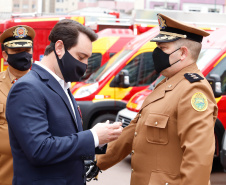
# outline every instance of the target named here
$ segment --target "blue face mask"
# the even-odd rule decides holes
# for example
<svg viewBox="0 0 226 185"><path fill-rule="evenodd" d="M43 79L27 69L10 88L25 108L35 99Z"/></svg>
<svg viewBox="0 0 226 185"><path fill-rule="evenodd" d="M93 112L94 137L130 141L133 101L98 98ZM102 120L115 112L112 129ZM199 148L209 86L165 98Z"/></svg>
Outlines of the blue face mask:
<svg viewBox="0 0 226 185"><path fill-rule="evenodd" d="M181 48L176 49L176 50L169 54L168 54L164 52L158 47L157 46L153 52L153 63L154 61L155 70L159 73L165 69L171 66L180 61L180 60L177 61L172 64L170 64L169 59L170 55L174 53L175 52Z"/></svg>
<svg viewBox="0 0 226 185"><path fill-rule="evenodd" d="M28 70L31 66L32 62L32 54L31 54L27 52L22 52L14 54L8 54L6 50L5 52L7 53L8 57L7 61L9 65L16 69L20 71L24 71Z"/></svg>
<svg viewBox="0 0 226 185"><path fill-rule="evenodd" d="M75 58L66 50L64 55L60 60L59 58L57 54L56 55L55 46L54 48L54 52L56 56L58 63L59 67L64 78L65 82L76 82L80 81L80 79L84 74L87 68L87 65L81 62Z"/></svg>

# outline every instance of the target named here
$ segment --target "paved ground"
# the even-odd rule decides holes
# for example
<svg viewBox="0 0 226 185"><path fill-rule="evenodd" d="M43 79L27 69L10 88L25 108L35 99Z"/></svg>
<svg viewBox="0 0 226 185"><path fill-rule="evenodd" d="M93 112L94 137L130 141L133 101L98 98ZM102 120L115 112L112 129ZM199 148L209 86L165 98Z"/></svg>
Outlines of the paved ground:
<svg viewBox="0 0 226 185"><path fill-rule="evenodd" d="M97 181L93 181L86 184L88 185L129 185L130 183L130 175L131 171L130 162L130 156L129 156L126 158L121 162L109 169L99 174L99 180ZM217 168L212 172L211 177L211 185L226 185L226 173L224 173L222 169Z"/></svg>

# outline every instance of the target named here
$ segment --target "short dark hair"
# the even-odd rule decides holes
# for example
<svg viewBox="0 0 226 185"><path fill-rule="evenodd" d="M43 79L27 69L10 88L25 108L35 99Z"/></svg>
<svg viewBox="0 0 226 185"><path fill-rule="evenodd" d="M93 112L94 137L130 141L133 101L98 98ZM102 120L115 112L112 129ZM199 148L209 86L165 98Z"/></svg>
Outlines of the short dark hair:
<svg viewBox="0 0 226 185"><path fill-rule="evenodd" d="M1 44L1 48L3 52L4 51L8 52L8 47L6 46L3 45L5 44Z"/></svg>
<svg viewBox="0 0 226 185"><path fill-rule="evenodd" d="M86 27L78 22L75 21L70 19L63 19L56 24L51 31L49 37L49 41L52 43L54 43L58 41L58 40L62 40L64 44L65 49L68 50L75 46L77 44L78 40L79 32L81 32L87 35L92 42L96 40L98 36L97 35L94 31L87 27ZM53 45L51 44L47 46L44 53L45 56L49 54L53 51Z"/></svg>

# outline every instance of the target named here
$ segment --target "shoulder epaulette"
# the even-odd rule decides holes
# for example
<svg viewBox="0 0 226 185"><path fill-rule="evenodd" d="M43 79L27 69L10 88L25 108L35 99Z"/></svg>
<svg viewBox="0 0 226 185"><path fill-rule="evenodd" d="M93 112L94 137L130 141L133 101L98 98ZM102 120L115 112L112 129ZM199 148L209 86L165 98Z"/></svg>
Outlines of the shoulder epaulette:
<svg viewBox="0 0 226 185"><path fill-rule="evenodd" d="M184 76L190 83L196 82L205 79L199 75L200 74L194 73L185 73Z"/></svg>

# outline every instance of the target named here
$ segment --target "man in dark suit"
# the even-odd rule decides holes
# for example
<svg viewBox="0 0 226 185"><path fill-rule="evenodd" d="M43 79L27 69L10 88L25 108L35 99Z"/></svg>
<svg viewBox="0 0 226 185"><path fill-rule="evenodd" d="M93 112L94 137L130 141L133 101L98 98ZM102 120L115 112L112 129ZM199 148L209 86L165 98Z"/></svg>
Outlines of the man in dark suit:
<svg viewBox="0 0 226 185"><path fill-rule="evenodd" d="M44 56L41 62L36 62L29 73L17 81L11 89L7 100L6 113L9 129L10 143L13 157L14 169L13 185L81 185L85 184L84 160L89 159L93 159L95 154L95 147L109 142L116 139L122 132L121 123L107 124L109 123L100 123L90 130L83 131L82 126L81 114L79 112L77 104L68 88L70 87L70 82L78 81L85 71L87 66L88 59L92 53L92 41L96 41L97 37L95 33L89 29L75 21L66 19L57 23L49 35L50 45L46 48Z"/></svg>

